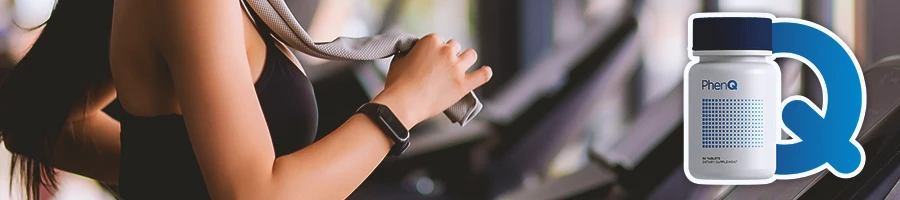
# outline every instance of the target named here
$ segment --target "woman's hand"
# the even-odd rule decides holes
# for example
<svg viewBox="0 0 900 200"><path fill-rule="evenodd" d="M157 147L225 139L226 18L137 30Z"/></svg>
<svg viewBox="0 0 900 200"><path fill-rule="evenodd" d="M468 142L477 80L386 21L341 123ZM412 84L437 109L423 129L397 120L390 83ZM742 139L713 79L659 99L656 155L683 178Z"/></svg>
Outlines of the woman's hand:
<svg viewBox="0 0 900 200"><path fill-rule="evenodd" d="M472 90L484 84L491 78L492 74L490 67L485 66L466 75L466 70L474 64L477 59L477 53L472 49L468 49L459 54L461 47L457 41L451 40L445 43L441 36L434 34L429 34L419 40L410 52L404 56L395 56L393 60L386 78L384 90L374 98L373 102L383 104L389 107L404 125L409 128L428 118L436 115L448 108Z"/></svg>

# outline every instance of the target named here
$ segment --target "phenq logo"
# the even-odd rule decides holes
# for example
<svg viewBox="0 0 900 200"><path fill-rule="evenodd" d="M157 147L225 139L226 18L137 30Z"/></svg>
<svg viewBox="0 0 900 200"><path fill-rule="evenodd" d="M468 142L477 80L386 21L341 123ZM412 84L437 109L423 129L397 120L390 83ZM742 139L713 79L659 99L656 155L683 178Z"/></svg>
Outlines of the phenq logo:
<svg viewBox="0 0 900 200"><path fill-rule="evenodd" d="M737 81L732 79L726 82L725 81L721 82L716 82L708 80L702 80L701 83L701 90L727 90L734 91L738 90L738 83Z"/></svg>
<svg viewBox="0 0 900 200"><path fill-rule="evenodd" d="M805 64L814 72L820 83L823 95L822 107L819 107L806 97L797 95L785 98L780 104L777 125L792 138L777 140L775 161L776 165L774 176L764 180L716 180L698 179L690 174L688 155L689 150L688 135L697 133L690 133L689 123L684 124L684 167L686 176L692 183L714 185L753 185L766 184L779 180L803 178L826 170L840 178L853 178L861 172L866 161L866 155L861 145L856 141L865 115L867 98L865 82L861 68L854 54L844 42L832 32L821 26L805 20L788 18L777 18L773 15L764 13L699 13L691 15L688 21L688 56L692 60L688 67L698 62L692 51L693 19L703 17L760 17L772 19L772 57L795 59ZM736 80L720 81L701 80L701 90L738 90L738 84ZM685 87L684 118L689 119L688 104L688 87ZM685 85L688 79L685 71Z"/></svg>

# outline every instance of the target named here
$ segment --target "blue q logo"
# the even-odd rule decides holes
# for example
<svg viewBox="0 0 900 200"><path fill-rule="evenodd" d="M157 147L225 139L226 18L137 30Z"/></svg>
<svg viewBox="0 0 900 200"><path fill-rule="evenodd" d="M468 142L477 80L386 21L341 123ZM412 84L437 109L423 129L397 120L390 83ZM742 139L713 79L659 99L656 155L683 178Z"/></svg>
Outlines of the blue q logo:
<svg viewBox="0 0 900 200"><path fill-rule="evenodd" d="M841 178L851 178L860 173L866 160L864 150L856 140L862 123L866 107L866 90L861 68L854 55L843 41L830 31L814 23L798 19L776 18L768 13L762 17L772 18L771 37L772 56L778 58L789 58L801 61L816 74L822 87L823 100L821 109L804 96L791 96L781 102L779 125L783 131L790 135L791 139L779 139L777 143L775 163L775 176L765 180L702 180L694 178L687 170L685 172L692 182L703 184L767 184L779 179L793 179L802 178L826 170ZM737 81L712 81L702 80L701 90L737 90ZM717 16L747 15L749 13L708 13ZM685 169L688 162L688 144L686 130L685 153ZM721 162L718 157L703 157L710 162Z"/></svg>
<svg viewBox="0 0 900 200"><path fill-rule="evenodd" d="M737 81L733 80L730 80L727 84L727 88L730 90L738 90L738 85Z"/></svg>
<svg viewBox="0 0 900 200"><path fill-rule="evenodd" d="M791 96L782 102L782 128L794 139L778 141L776 179L792 179L801 178L826 169L839 178L850 178L856 176L863 168L865 161L865 154L860 144L855 140L862 124L866 106L866 91L862 72L857 60L847 46L835 34L820 26L810 22L796 19L778 19L773 20L772 32L773 52L775 57L784 57L800 60L815 72L823 88L823 105L821 110L807 98L800 96Z"/></svg>

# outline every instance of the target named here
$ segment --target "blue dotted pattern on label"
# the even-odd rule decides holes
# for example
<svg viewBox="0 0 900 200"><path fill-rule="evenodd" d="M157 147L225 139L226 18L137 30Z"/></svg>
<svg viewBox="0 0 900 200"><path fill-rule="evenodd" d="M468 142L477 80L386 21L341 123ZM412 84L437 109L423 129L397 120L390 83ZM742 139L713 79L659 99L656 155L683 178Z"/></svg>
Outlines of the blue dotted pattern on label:
<svg viewBox="0 0 900 200"><path fill-rule="evenodd" d="M763 148L763 103L761 99L749 99L725 98L723 99L702 99L702 138L701 142L702 148Z"/></svg>

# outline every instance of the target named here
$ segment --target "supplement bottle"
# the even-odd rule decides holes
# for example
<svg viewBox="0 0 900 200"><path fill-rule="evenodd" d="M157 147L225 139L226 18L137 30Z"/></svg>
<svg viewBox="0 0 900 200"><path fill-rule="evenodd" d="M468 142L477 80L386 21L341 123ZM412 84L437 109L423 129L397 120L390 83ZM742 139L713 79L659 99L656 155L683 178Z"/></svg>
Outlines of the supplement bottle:
<svg viewBox="0 0 900 200"><path fill-rule="evenodd" d="M776 143L780 134L781 73L772 56L771 33L772 19L761 17L709 17L692 19L692 51L694 63L686 67L686 115L688 155L686 160L690 174L694 178L708 180L754 180L771 178L775 171Z"/></svg>

